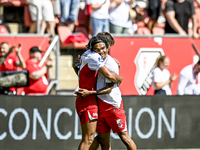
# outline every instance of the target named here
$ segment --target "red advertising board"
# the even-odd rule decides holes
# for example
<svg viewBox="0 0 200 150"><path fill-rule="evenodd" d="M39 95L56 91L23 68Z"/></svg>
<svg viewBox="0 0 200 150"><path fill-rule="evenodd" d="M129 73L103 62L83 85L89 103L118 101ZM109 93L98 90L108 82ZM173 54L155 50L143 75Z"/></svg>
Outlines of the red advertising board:
<svg viewBox="0 0 200 150"><path fill-rule="evenodd" d="M148 87L151 82L151 78L152 74L151 74L156 58L160 55L167 55L170 59L170 64L168 68L171 74L175 73L175 74L179 75L182 68L190 64L194 63L197 54L192 45L192 41L196 45L197 49L200 48L200 40L198 39L194 40L187 37L114 37L115 40L115 44L113 48L111 48L110 53L111 56L119 60L120 64L120 74L123 78L123 81L120 86L121 91L123 95L153 95L153 90L152 86ZM177 92L178 79L173 82L171 89L174 96Z"/></svg>

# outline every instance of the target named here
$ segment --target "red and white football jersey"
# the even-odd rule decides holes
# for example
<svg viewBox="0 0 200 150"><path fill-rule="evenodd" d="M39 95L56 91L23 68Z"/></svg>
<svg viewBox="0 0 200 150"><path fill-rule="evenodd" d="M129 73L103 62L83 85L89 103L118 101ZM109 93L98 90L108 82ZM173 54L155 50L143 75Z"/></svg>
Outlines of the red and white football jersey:
<svg viewBox="0 0 200 150"><path fill-rule="evenodd" d="M107 111L114 108L123 109L123 105L121 105L122 101L121 93L119 88L116 83L111 91L111 93L107 94L98 95L98 98L101 99L98 103L99 105L99 112L102 112ZM119 74L119 69L118 65L114 59L110 56L108 54L108 56L104 62L105 66L112 72L116 72L114 73ZM102 73L99 72L98 74L97 85L97 90L98 90L106 86L106 83L110 83L111 81L105 77Z"/></svg>
<svg viewBox="0 0 200 150"><path fill-rule="evenodd" d="M104 64L102 57L97 53L94 52L90 50L87 50L81 57L82 62L80 67L79 74L79 88L81 88L91 90L96 90L97 75L99 68L100 68L105 65ZM96 95L90 95L84 98L77 98L76 101L76 106L79 107L80 103L82 107L86 107L91 104L90 100L91 100L93 101L91 102L96 104ZM85 100L89 100L88 102Z"/></svg>

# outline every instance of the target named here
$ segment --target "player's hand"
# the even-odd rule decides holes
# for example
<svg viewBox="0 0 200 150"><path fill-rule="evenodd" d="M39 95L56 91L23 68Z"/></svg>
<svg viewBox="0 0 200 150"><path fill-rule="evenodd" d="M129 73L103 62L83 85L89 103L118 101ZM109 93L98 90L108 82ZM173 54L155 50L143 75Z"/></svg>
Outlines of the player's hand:
<svg viewBox="0 0 200 150"><path fill-rule="evenodd" d="M79 89L80 90L75 92L76 97L81 98L83 98L89 95L90 95L90 91L86 89L79 88Z"/></svg>
<svg viewBox="0 0 200 150"><path fill-rule="evenodd" d="M73 63L73 68L75 68L81 65L82 61L81 60L81 56L79 54L78 56L74 62Z"/></svg>

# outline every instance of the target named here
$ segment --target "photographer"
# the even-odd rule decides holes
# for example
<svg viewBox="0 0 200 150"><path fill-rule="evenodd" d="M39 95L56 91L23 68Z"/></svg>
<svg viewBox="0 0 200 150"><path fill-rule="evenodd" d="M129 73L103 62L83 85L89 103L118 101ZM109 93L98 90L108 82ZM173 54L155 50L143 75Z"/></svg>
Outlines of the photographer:
<svg viewBox="0 0 200 150"><path fill-rule="evenodd" d="M44 65L40 67L39 64L42 58L42 51L37 47L35 46L31 48L29 52L30 57L26 62L26 68L29 72L29 86L25 88L25 95L45 95L47 94L47 90L49 83L47 79L46 74L48 71L53 65L53 63L51 59L48 59Z"/></svg>
<svg viewBox="0 0 200 150"><path fill-rule="evenodd" d="M26 66L26 65L20 53L21 51L21 44L17 47L14 46L10 48L9 44L6 42L2 42L0 45L0 73L6 71L16 71L18 66L25 70ZM9 88L2 88L0 85L0 94L12 95L16 93L16 88L13 87Z"/></svg>

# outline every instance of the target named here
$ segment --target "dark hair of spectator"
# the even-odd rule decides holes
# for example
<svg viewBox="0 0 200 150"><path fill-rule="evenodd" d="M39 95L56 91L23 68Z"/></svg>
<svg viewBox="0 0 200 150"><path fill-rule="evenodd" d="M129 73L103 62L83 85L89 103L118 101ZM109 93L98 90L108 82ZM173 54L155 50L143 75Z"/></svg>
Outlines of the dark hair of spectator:
<svg viewBox="0 0 200 150"><path fill-rule="evenodd" d="M10 49L10 45L6 42L1 42L0 45L1 47L3 44L7 44L9 49Z"/></svg>
<svg viewBox="0 0 200 150"><path fill-rule="evenodd" d="M155 67L159 67L159 63L162 62L167 58L169 57L165 56L160 56L162 55L158 56L157 61L156 59Z"/></svg>
<svg viewBox="0 0 200 150"><path fill-rule="evenodd" d="M97 36L102 35L104 35L106 39L110 46L112 46L116 43L115 42L111 34L107 32L100 32L102 33L98 33Z"/></svg>
<svg viewBox="0 0 200 150"><path fill-rule="evenodd" d="M109 45L105 37L106 36L100 35L98 36L93 36L90 40L88 44L87 46L86 44L86 48L91 50L92 51L93 51L94 45L98 44L99 43L105 43L107 49L109 46Z"/></svg>

